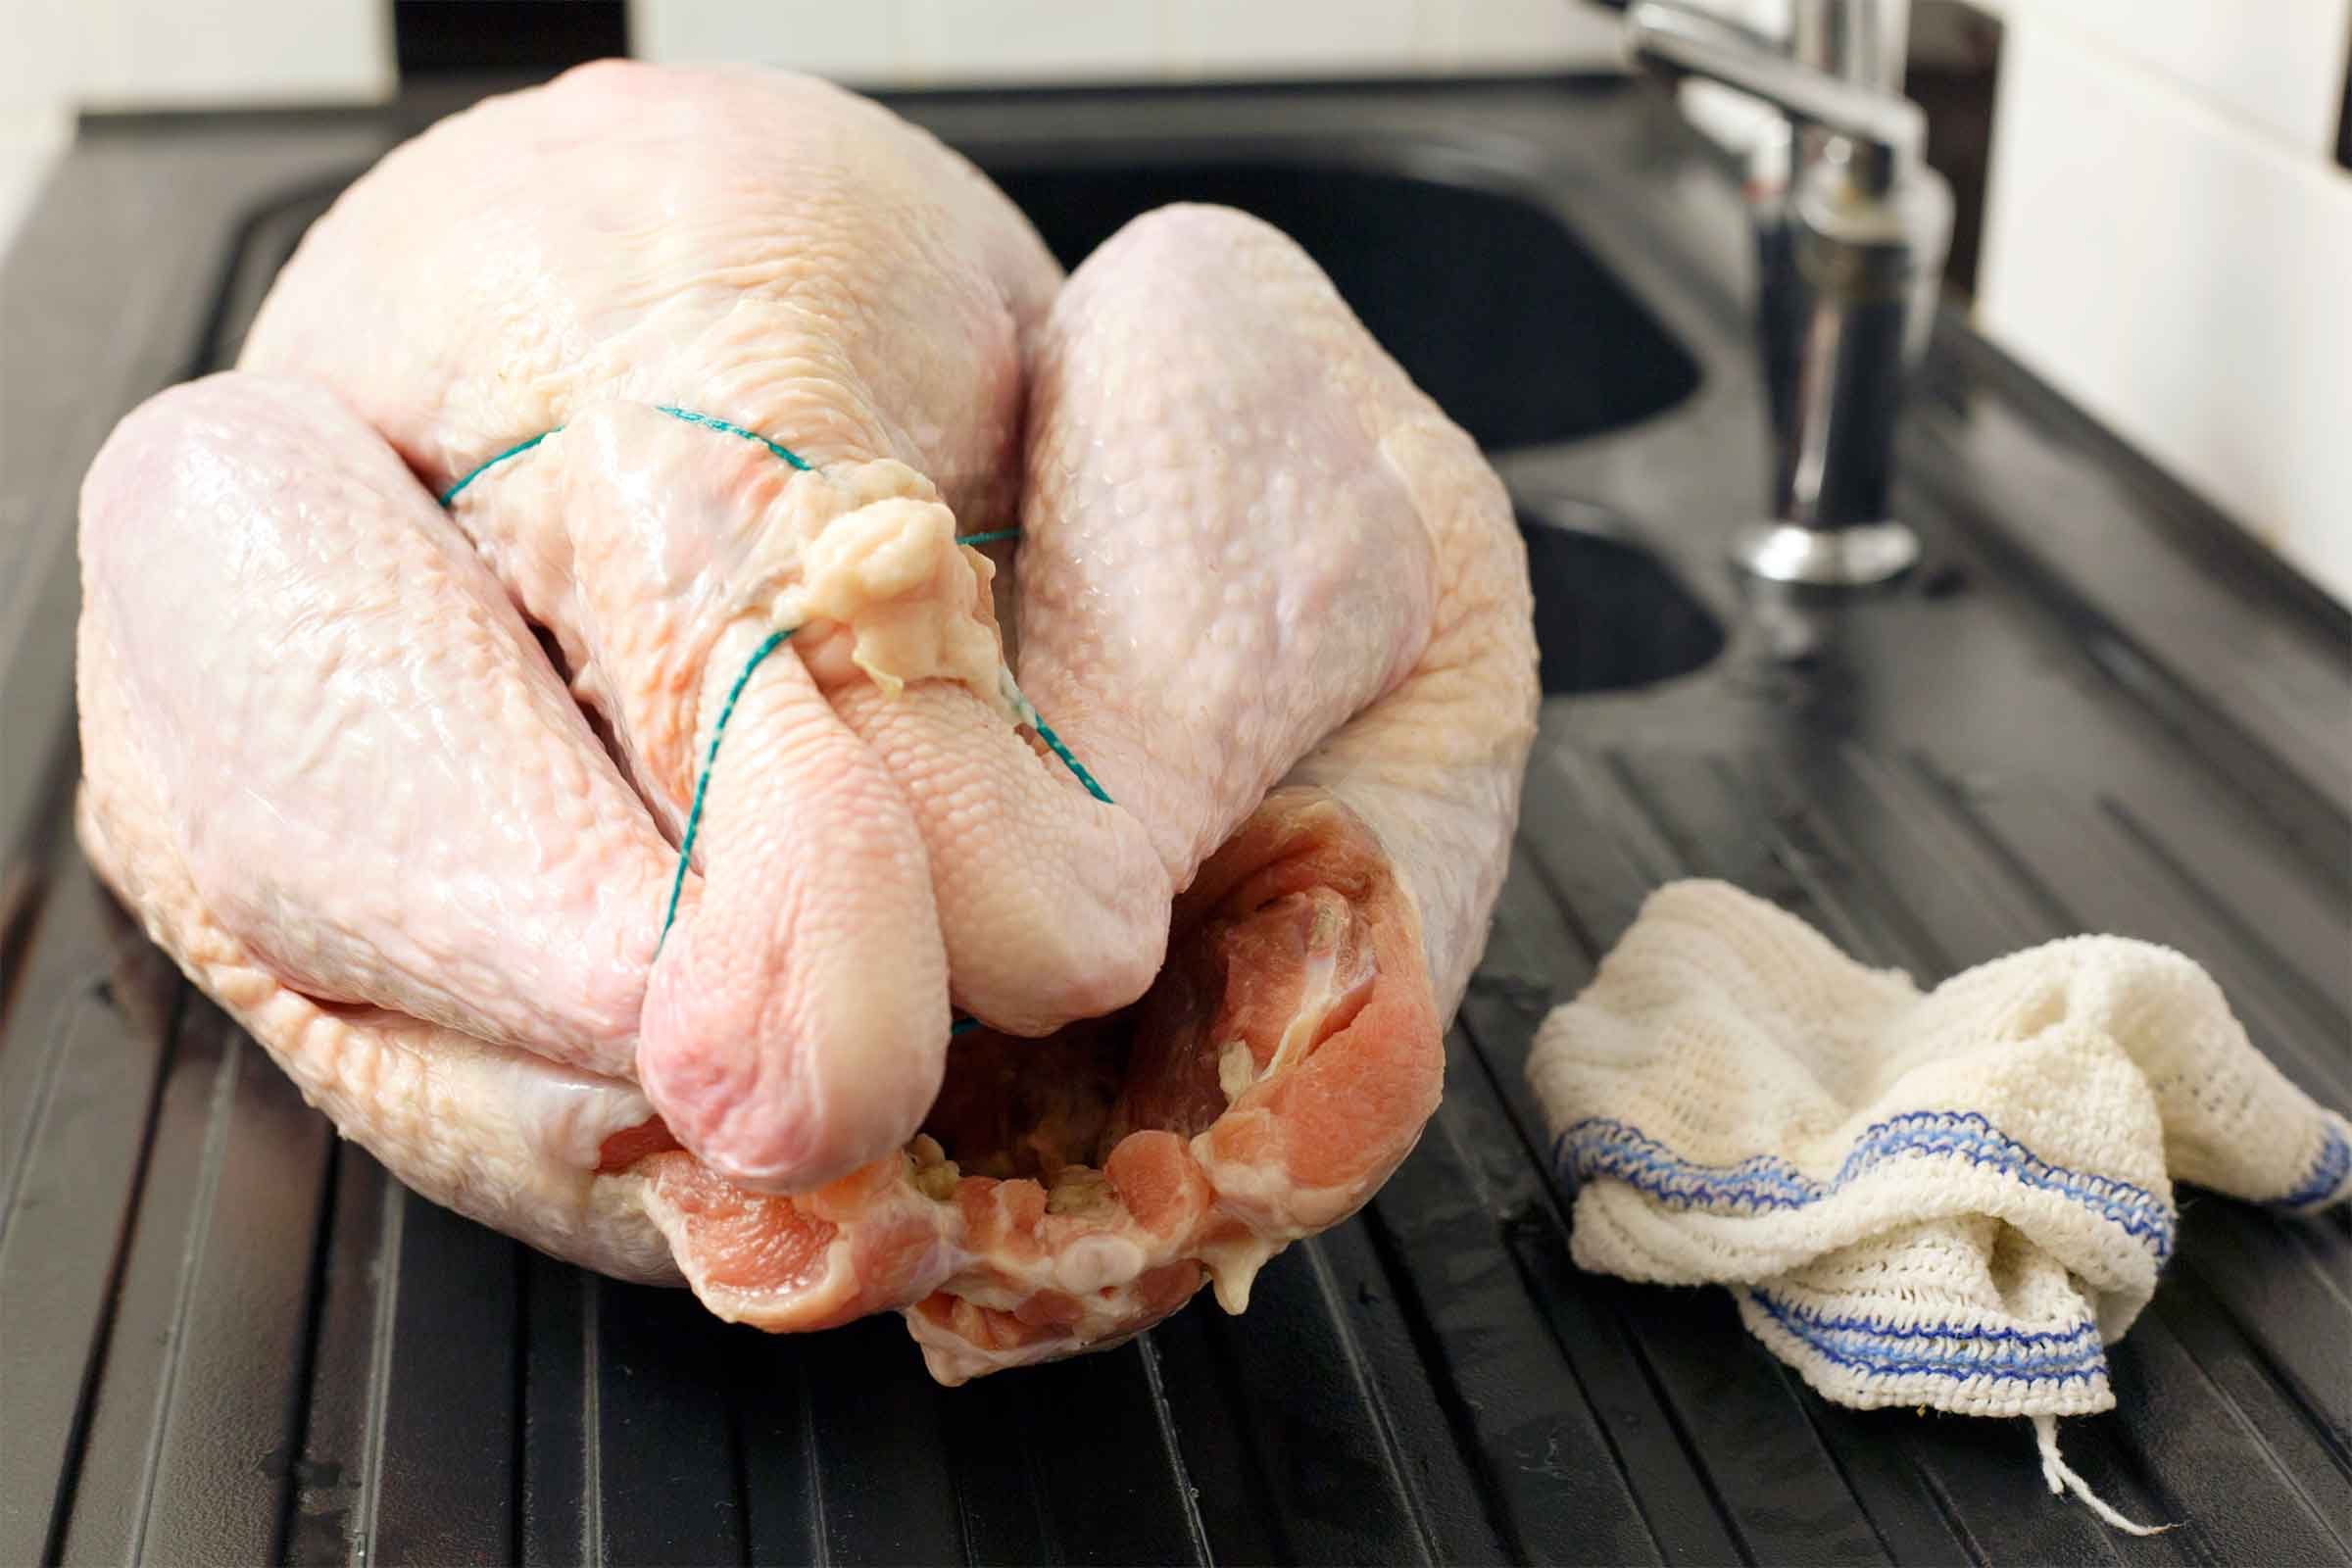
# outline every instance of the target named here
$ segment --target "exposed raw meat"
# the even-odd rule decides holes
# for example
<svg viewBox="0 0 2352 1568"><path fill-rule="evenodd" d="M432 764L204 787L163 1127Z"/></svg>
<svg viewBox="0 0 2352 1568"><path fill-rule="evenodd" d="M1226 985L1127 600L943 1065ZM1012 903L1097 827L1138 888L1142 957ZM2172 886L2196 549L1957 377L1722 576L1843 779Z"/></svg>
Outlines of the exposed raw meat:
<svg viewBox="0 0 2352 1568"><path fill-rule="evenodd" d="M257 322L243 370L167 393L123 421L84 486L81 834L94 861L193 977L254 1030L314 1101L419 1191L559 1253L633 1279L685 1279L721 1315L795 1330L898 1307L944 1380L1116 1342L1166 1315L1210 1276L1236 1311L1269 1252L1352 1211L1407 1152L1439 1096L1441 1045L1500 879L1537 696L1524 560L1501 489L1471 444L1384 357L1295 245L1238 213L1180 207L1140 219L1062 285L1033 233L969 167L873 106L798 76L600 66L460 116L386 159L308 237ZM752 648L777 624L801 630L743 687L673 931L660 934L675 843L723 699ZM1093 801L1019 729L996 672L1009 639L1021 685L1119 803ZM1019 519L1016 639L998 636L996 561L952 540ZM808 472L739 436L662 412L682 406L788 442ZM556 425L558 433L433 502L485 458ZM988 1026L949 1047L950 1001Z"/></svg>

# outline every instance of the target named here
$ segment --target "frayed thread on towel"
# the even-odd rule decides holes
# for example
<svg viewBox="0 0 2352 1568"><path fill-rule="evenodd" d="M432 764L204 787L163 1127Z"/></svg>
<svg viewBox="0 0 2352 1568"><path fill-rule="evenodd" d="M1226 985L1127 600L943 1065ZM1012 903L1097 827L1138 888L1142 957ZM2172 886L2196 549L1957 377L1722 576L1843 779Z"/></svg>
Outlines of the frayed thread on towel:
<svg viewBox="0 0 2352 1568"><path fill-rule="evenodd" d="M2177 1523L2149 1526L2132 1521L2096 1495L2084 1480L2062 1460L2058 1446L2055 1415L2039 1414L2031 1417L2037 1439L2043 1477L2052 1495L2059 1495L2070 1491L2100 1519L2113 1528L2136 1537L2156 1536L2180 1527Z"/></svg>

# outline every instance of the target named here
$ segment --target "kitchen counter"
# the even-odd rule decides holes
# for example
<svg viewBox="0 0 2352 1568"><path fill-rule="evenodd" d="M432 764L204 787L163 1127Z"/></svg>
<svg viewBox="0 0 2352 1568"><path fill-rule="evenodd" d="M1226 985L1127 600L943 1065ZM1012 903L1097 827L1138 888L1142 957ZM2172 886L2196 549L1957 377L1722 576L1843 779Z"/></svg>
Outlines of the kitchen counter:
<svg viewBox="0 0 2352 1568"><path fill-rule="evenodd" d="M1270 167L1463 189L1564 226L1682 365L1649 408L1582 431L1513 420L1614 386L1606 331L1588 364L1480 348L1446 362L1519 505L1534 549L1548 685L1513 871L1449 1050L1448 1096L1420 1148L1364 1214L1269 1266L1243 1320L1200 1301L1134 1347L953 1392L932 1389L895 1322L786 1341L717 1325L686 1296L595 1281L410 1197L301 1102L265 1056L166 966L91 882L70 836L74 489L114 419L161 385L223 362L299 226L354 170L446 104L417 99L383 112L149 119L87 125L0 273L0 1086L1 1558L260 1560L2352 1561L2352 1227L2342 1212L2300 1223L2184 1192L2180 1250L2153 1305L2113 1356L2118 1411L2065 1424L2068 1459L2123 1512L2185 1528L2132 1542L2043 1492L2025 1426L1827 1406L1743 1333L1724 1293L1646 1289L1578 1273L1522 1062L1544 1011L1579 989L1650 887L1681 874L1724 876L1791 907L1860 957L1934 978L2044 938L2093 928L2169 942L2208 964L2263 1049L2323 1103L2352 1110L2352 617L1945 316L1901 426L1897 499L1928 559L1890 591L1830 602L1740 584L1722 553L1761 492L1765 441L1749 339L1744 215L1707 151L1650 92L1609 80L1501 86L956 95L893 100L1039 203L1090 172Z"/></svg>

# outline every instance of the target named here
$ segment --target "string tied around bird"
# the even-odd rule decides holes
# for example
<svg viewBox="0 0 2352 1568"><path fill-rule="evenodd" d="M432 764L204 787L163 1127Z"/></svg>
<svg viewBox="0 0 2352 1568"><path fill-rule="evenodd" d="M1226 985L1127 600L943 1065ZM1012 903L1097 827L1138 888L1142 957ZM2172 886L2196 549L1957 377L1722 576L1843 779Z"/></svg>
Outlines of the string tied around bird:
<svg viewBox="0 0 2352 1568"><path fill-rule="evenodd" d="M801 628L794 626L770 629L746 660L728 689L698 772L668 892L657 953L673 925L698 835L708 789L730 719L745 690L757 670ZM1093 798L1108 806L1113 800L1022 694L1008 668L999 668L1000 691L1021 724L1028 726ZM677 420L754 443L796 471L813 473L819 469L787 446L744 425L679 406L661 404L655 411ZM461 496L493 469L530 452L565 427L560 423L505 447L464 472L436 498L444 510L453 510ZM956 536L956 545L975 547L1019 539L1021 529L1009 527ZM960 1035L980 1026L966 1017L953 1022L950 1035Z"/></svg>

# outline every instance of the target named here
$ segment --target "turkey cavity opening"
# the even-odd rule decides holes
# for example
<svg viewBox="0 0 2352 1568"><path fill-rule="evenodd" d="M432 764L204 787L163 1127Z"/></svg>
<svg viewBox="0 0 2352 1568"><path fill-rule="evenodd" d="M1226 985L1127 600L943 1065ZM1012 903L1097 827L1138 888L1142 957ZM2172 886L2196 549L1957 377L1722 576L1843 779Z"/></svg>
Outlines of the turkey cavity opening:
<svg viewBox="0 0 2352 1568"><path fill-rule="evenodd" d="M976 1029L951 1046L943 1087L922 1131L961 1175L1037 1179L1058 1200L1091 1181L1113 1149L1132 1132L1159 1128L1189 1139L1209 1127L1251 1085L1299 1061L1353 1019L1371 994L1376 968L1363 915L1332 888L1316 887L1280 895L1251 909L1216 909L1174 936L1163 971L1142 1001L1106 1018L1083 1021L1038 1041Z"/></svg>
<svg viewBox="0 0 2352 1568"><path fill-rule="evenodd" d="M1156 1128L1189 1140L1210 1127L1250 1088L1296 1066L1354 1020L1371 997L1378 974L1370 914L1335 889L1315 884L1236 908L1229 902L1180 927L1152 989L1134 1005L1102 1018L1079 1021L1044 1039L1023 1039L980 1028L952 1044L941 1091L909 1150L918 1187L944 1201L963 1176L1036 1180L1048 1190L1050 1208L1059 1213L1107 1194L1102 1165L1128 1134ZM679 1147L659 1118L607 1139L599 1169L620 1171L646 1155Z"/></svg>
<svg viewBox="0 0 2352 1568"><path fill-rule="evenodd" d="M1103 1139L1125 1079L1132 1044L1134 1007L1107 1018L1081 1022L1043 1040L1019 1039L980 1028L951 1045L944 1083L922 1129L965 1174L1010 1180L1030 1176L1050 1186L1066 1166L1100 1164L1109 1151Z"/></svg>

